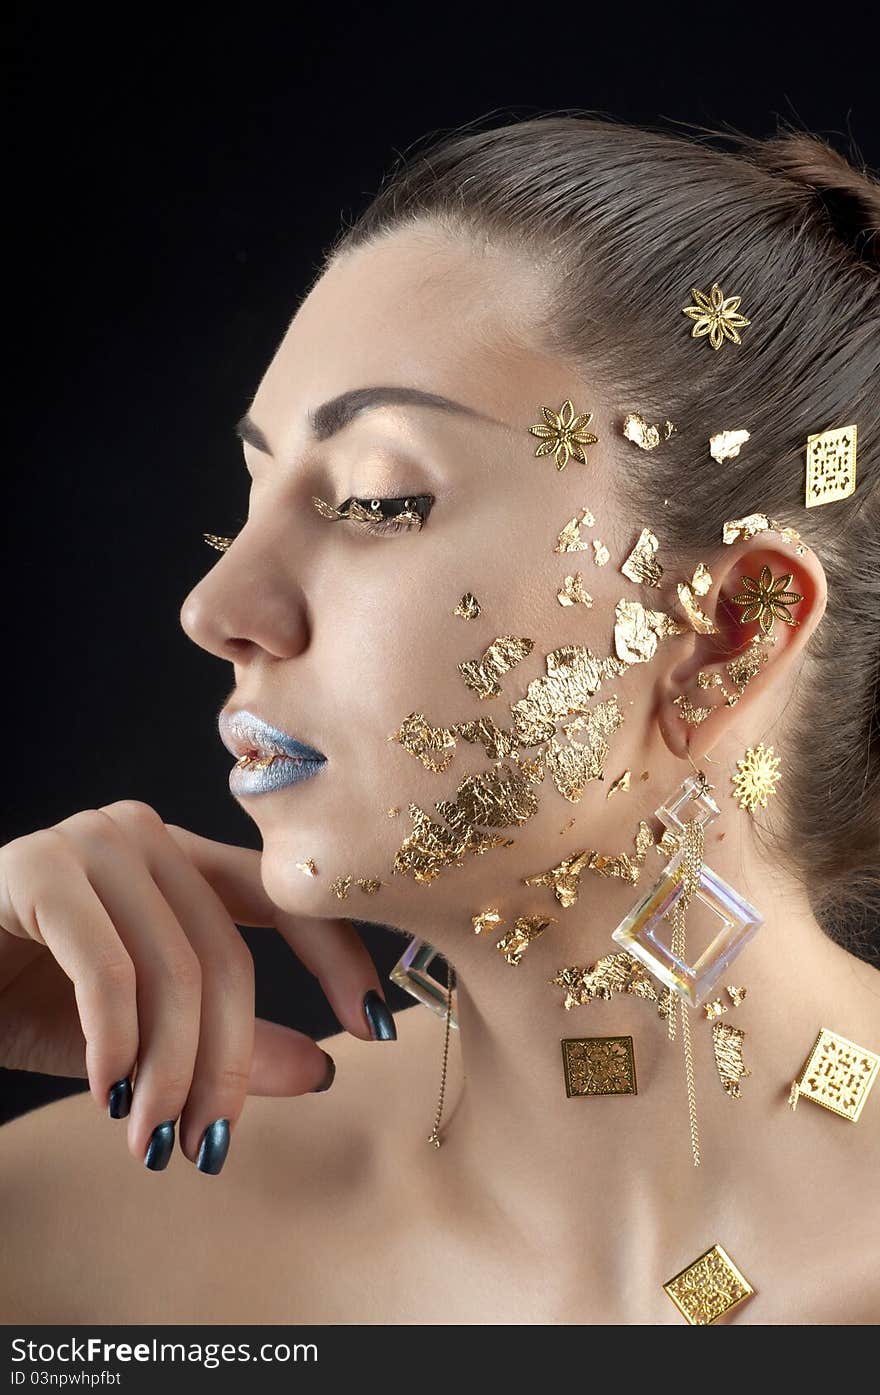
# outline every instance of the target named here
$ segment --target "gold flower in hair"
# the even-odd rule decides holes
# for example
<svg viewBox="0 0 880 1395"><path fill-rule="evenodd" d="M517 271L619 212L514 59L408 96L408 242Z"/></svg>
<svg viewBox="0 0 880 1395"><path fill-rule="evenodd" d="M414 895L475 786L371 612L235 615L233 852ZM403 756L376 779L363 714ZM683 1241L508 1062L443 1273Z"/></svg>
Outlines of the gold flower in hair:
<svg viewBox="0 0 880 1395"><path fill-rule="evenodd" d="M743 607L740 621L743 625L759 619L761 631L769 635L772 631L774 616L793 626L799 623L790 616L785 608L803 599L802 595L785 590L793 578L791 573L773 579L770 568L764 565L758 580L745 575L741 579L744 590L731 598L734 604Z"/></svg>
<svg viewBox="0 0 880 1395"><path fill-rule="evenodd" d="M556 467L559 471L565 468L571 455L582 463L587 464L583 446L598 442L598 437L586 430L593 418L593 411L575 416L572 400L566 400L558 414L546 406L541 407L546 424L533 425L528 428L530 433L540 438L542 443L535 452L535 458L554 452Z"/></svg>
<svg viewBox="0 0 880 1395"><path fill-rule="evenodd" d="M714 351L720 348L725 338L739 345L741 341L738 329L750 324L749 320L738 312L741 296L734 296L725 298L718 283L713 283L709 294L693 288L691 293L695 304L683 308L683 313L695 322L690 336L694 338L707 336Z"/></svg>

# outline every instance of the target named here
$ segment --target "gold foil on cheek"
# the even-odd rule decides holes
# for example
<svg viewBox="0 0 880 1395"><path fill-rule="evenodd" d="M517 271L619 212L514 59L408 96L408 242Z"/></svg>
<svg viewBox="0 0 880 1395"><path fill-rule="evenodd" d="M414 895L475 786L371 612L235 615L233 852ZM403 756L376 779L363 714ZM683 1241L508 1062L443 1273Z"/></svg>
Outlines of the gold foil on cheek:
<svg viewBox="0 0 880 1395"><path fill-rule="evenodd" d="M526 657L535 645L533 639L502 636L494 640L487 648L479 660L469 660L458 665L459 671L466 685L482 700L498 695L501 691L498 679Z"/></svg>
<svg viewBox="0 0 880 1395"><path fill-rule="evenodd" d="M649 425L643 416L636 412L627 414L624 419L622 429L624 437L642 449L648 451L656 448L661 442L660 428L655 425ZM666 420L663 427L663 441L667 441L676 428L670 421Z"/></svg>
<svg viewBox="0 0 880 1395"><path fill-rule="evenodd" d="M372 878L357 878L356 883L361 890L366 894L371 895L376 893L383 884L380 879Z"/></svg>
<svg viewBox="0 0 880 1395"><path fill-rule="evenodd" d="M475 915L471 918L474 931L475 934L480 934L483 930L493 928L502 923L502 918L497 908L491 908Z"/></svg>
<svg viewBox="0 0 880 1395"><path fill-rule="evenodd" d="M295 866L305 874L313 878L318 875L316 866L312 858L310 857L303 862L297 862Z"/></svg>
<svg viewBox="0 0 880 1395"><path fill-rule="evenodd" d="M467 777L459 785L454 801L437 801L434 806L453 830L462 831L472 825L492 827L505 827L526 822L537 812L538 804L537 797L527 780L518 769L503 764Z"/></svg>
<svg viewBox="0 0 880 1395"><path fill-rule="evenodd" d="M656 586L660 585L663 569L656 559L659 541L656 535L648 528L644 526L634 547L620 568L621 573L635 583Z"/></svg>
<svg viewBox="0 0 880 1395"><path fill-rule="evenodd" d="M602 541L598 539L593 539L592 544L594 555L594 561L596 566L604 566L610 559L610 552Z"/></svg>
<svg viewBox="0 0 880 1395"><path fill-rule="evenodd" d="M626 792L630 790L631 770L626 769L620 777L612 783L606 795L606 800L614 794L618 792Z"/></svg>
<svg viewBox="0 0 880 1395"><path fill-rule="evenodd" d="M453 729L455 733L468 743L483 745L487 758L497 761L513 754L517 744L514 736L511 732L498 728L491 718L486 717L471 721L459 723Z"/></svg>
<svg viewBox="0 0 880 1395"><path fill-rule="evenodd" d="M566 523L558 535L557 542L553 552L560 554L567 552L588 550L590 544L581 537L581 526L595 526L595 517L588 508L583 508L579 517L575 516Z"/></svg>
<svg viewBox="0 0 880 1395"><path fill-rule="evenodd" d="M720 1081L727 1094L735 1098L741 1098L740 1079L751 1075L751 1070L744 1065L742 1048L745 1031L718 1020L713 1026L713 1048Z"/></svg>
<svg viewBox="0 0 880 1395"><path fill-rule="evenodd" d="M557 593L557 599L562 606L570 606L577 603L582 603L591 608L593 602L592 597L585 589L581 572L577 572L573 575L567 575L564 580L564 585Z"/></svg>
<svg viewBox="0 0 880 1395"><path fill-rule="evenodd" d="M519 744L528 748L553 738L557 722L570 715L587 711L590 700L598 690L604 678L626 672L627 665L613 658L597 659L587 646L564 645L547 655L545 661L547 673L529 683L525 697L511 705L514 733Z"/></svg>
<svg viewBox="0 0 880 1395"><path fill-rule="evenodd" d="M746 429L720 431L709 438L709 447L712 458L719 463L738 456L742 445L750 439L750 434Z"/></svg>
<svg viewBox="0 0 880 1395"><path fill-rule="evenodd" d="M538 937L550 924L555 923L555 917L529 916L522 916L517 918L512 929L496 943L496 947L502 954L508 964L517 965L531 941Z"/></svg>
<svg viewBox="0 0 880 1395"><path fill-rule="evenodd" d="M398 730L387 739L400 743L407 752L414 756L429 770L439 773L447 768L455 753L456 739L454 729L432 726L421 712L413 712L406 717Z"/></svg>
<svg viewBox="0 0 880 1395"><path fill-rule="evenodd" d="M654 845L654 838L647 821L641 820L635 839L636 852L633 858L625 853L613 856L604 855L594 850L585 849L565 859L547 872L536 874L523 879L524 884L530 886L549 886L562 906L566 908L576 904L578 898L580 875L586 869L607 877L620 877L635 885L639 880L641 865L648 849Z"/></svg>
<svg viewBox="0 0 880 1395"><path fill-rule="evenodd" d="M477 618L481 612L481 606L477 599L473 594L468 592L463 595L454 609L453 615L469 620Z"/></svg>
<svg viewBox="0 0 880 1395"><path fill-rule="evenodd" d="M529 781L536 784L540 784L543 780L545 775L545 770L543 760L539 757L528 759L522 759L519 761L520 769Z"/></svg>
<svg viewBox="0 0 880 1395"><path fill-rule="evenodd" d="M390 806L386 811L386 816L390 818L397 817L400 813L400 806Z"/></svg>
<svg viewBox="0 0 880 1395"><path fill-rule="evenodd" d="M624 720L615 695L566 726L566 734L583 731L586 737L584 741L570 740L565 744L555 735L548 744L545 753L545 763L558 791L571 802L579 802L585 786L590 780L602 778L609 747L603 737L618 728Z"/></svg>
<svg viewBox="0 0 880 1395"><path fill-rule="evenodd" d="M329 888L341 901L346 899L353 880L352 876L340 876L331 883Z"/></svg>
<svg viewBox="0 0 880 1395"><path fill-rule="evenodd" d="M665 636L685 633L687 629L663 612L648 610L638 602L621 599L617 604L615 613L614 639L616 655L627 665L651 660L655 654L658 640Z"/></svg>
<svg viewBox="0 0 880 1395"><path fill-rule="evenodd" d="M436 879L446 867L462 865L465 857L472 854L481 855L493 847L512 846L514 842L499 835L484 834L470 827L464 830L447 828L435 822L415 804L409 804L408 809L413 825L412 831L406 838L396 854L392 873L409 875L419 882L428 883Z"/></svg>
<svg viewBox="0 0 880 1395"><path fill-rule="evenodd" d="M536 874L522 879L525 885L532 887L548 886L552 889L561 906L568 908L575 904L578 898L580 875L592 855L591 850L584 850L564 860L547 872Z"/></svg>
<svg viewBox="0 0 880 1395"><path fill-rule="evenodd" d="M714 634L718 632L713 622L701 609L697 603L691 587L687 583L681 582L677 585L678 596L693 629L698 633L705 635Z"/></svg>

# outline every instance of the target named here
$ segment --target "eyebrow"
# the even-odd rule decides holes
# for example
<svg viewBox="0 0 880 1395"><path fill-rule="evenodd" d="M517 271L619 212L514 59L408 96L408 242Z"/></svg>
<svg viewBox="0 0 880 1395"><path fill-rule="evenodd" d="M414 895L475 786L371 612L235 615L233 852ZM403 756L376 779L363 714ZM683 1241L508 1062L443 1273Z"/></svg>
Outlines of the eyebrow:
<svg viewBox="0 0 880 1395"><path fill-rule="evenodd" d="M333 397L306 414L314 442L323 442L339 432L358 416L367 411L387 406L427 406L447 412L493 422L497 420L476 409L439 394L404 386L375 386L352 389ZM235 435L261 452L272 456L264 434L247 412L235 425Z"/></svg>

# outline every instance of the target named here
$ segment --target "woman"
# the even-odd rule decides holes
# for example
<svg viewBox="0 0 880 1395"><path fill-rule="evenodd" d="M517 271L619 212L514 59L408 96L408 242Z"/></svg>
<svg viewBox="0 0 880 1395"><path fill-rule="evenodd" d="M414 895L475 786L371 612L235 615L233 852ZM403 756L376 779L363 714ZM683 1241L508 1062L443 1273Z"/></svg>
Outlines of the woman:
<svg viewBox="0 0 880 1395"><path fill-rule="evenodd" d="M873 964L880 900L880 745L876 701L880 640L878 184L813 137L795 133L721 152L685 139L591 119L553 116L450 138L395 172L358 222L338 239L288 329L239 428L252 485L248 523L182 605L187 635L233 668L219 732L236 758L230 786L262 834L262 855L208 842L134 801L81 812L2 849L3 1065L88 1076L91 1092L35 1111L3 1130L6 1322L635 1323L866 1323L877 1316L879 1090L870 1098L872 1052L880 1052L880 974ZM336 1077L315 1042L253 1017L252 965L235 924L275 925L319 980L344 1030L332 1043ZM394 1020L349 917L385 922L430 945L454 966L456 1033L442 1022L452 992ZM822 1027L833 1033L821 1051L853 1052L861 1107L835 1113L805 1066ZM670 867L664 923L631 916ZM712 949L711 885L725 897L730 943ZM93 1103L127 1121L128 1163Z"/></svg>

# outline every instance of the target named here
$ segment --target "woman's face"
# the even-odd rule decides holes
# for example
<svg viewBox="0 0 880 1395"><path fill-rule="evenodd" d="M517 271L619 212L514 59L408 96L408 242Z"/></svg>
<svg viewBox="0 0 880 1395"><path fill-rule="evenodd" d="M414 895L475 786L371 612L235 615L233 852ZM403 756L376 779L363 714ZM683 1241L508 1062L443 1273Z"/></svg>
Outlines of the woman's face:
<svg viewBox="0 0 880 1395"><path fill-rule="evenodd" d="M300 307L260 384L249 413L267 448L244 444L252 483L247 525L183 604L181 622L192 640L234 665L228 710L245 708L327 757L314 777L262 793L236 795L263 835L263 884L276 905L306 915L346 916L416 928L424 915L463 920L500 901L522 915L557 909L547 890L522 883L585 846L610 854L634 848L630 795L607 800L609 786L629 766L635 786L648 759L649 726L644 664L604 676L589 707L618 695L621 720L601 735L587 726L568 736L557 720L556 776L515 764L538 756L544 745L510 747L487 789L465 779L492 770L497 751L463 737L457 726L486 719L513 737L535 736L534 722L557 705L565 683L548 683L546 656L563 645L588 646L600 662L614 655L615 605L640 593L618 570L639 533L613 516L608 481L621 441L595 389L535 346L545 302L541 278L498 252L481 252L424 227L350 254L327 271ZM341 393L379 386L413 387L463 404L471 414L425 405L391 405L364 411L325 439L313 439L307 414ZM435 499L423 528L375 536L349 520L331 521L314 508L313 495L328 502L429 496ZM528 428L572 398L575 414L593 412L585 465L573 456L561 471ZM574 801L566 751L573 741L608 742L608 757ZM587 509L596 523L580 525L588 550L555 552L561 529ZM459 664L477 660L501 636L532 643L504 647L506 662L461 675ZM418 749L422 720L448 735L425 734L434 771L392 734L405 728ZM557 593L576 571L594 603L562 605ZM455 614L464 593L475 595L481 611L475 619ZM606 544L611 559L598 565L592 539ZM591 676L580 667L572 683L583 694ZM344 901L330 884L351 877ZM416 846L410 805L424 825ZM514 843L475 851L488 837ZM356 882L382 882L372 895ZM311 858L316 877L300 869Z"/></svg>

